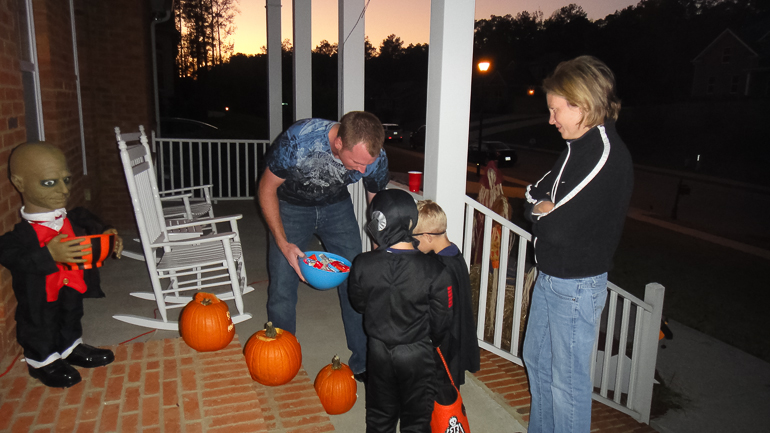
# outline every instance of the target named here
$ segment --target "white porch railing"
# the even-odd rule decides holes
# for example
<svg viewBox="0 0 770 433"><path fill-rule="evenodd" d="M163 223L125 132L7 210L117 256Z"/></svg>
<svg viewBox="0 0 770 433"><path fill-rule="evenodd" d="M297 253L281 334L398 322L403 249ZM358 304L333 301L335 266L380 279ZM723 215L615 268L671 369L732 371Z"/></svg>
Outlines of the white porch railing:
<svg viewBox="0 0 770 433"><path fill-rule="evenodd" d="M163 191L179 188L209 184L213 185L212 194L214 200L221 199L235 200L240 199L252 199L256 193L255 182L265 154L270 142L266 140L185 139L171 138L156 138L153 132L152 142L155 155L159 189Z"/></svg>
<svg viewBox="0 0 770 433"><path fill-rule="evenodd" d="M650 409L664 294L664 287L655 283L647 284L645 291L645 299L641 300L610 282L608 286L608 299L600 325L601 332L595 343L591 377L595 386L594 399L625 413L642 422L649 423ZM527 254L531 244L531 234L469 197L465 197L466 209L462 248L465 260L470 270L474 225L478 214L483 215L482 258L480 265L480 283L477 316L477 333L480 347L519 365L524 365L521 358L523 315L529 307L529 295L524 295L524 284L527 267ZM494 288L506 288L501 290L489 290L489 278L483 277L490 275L490 259L493 227L499 225L501 232L500 251L509 251L509 245L518 246L511 254L500 253L499 272L493 282ZM513 299L506 299L508 281L513 281ZM491 339L485 336L488 323L492 323L493 334ZM493 306L493 317L486 317L489 305ZM515 260L515 266L508 268L509 259ZM507 330L504 324L507 318L511 320ZM488 291L495 298L488 300Z"/></svg>
<svg viewBox="0 0 770 433"><path fill-rule="evenodd" d="M479 343L482 348L519 365L524 365L521 356L523 316L527 313L529 304L524 285L528 264L527 259L531 243L531 234L466 195L464 229L461 245L466 262L471 270L474 224L484 224L481 233L481 263L473 263L479 274L477 325ZM595 388L594 399L625 413L642 422L649 423L650 409L664 291L663 286L654 283L646 285L644 301L609 282L607 305L603 313L600 336L594 346L592 377ZM156 153L159 188L163 190L211 183L216 199L252 199L256 192L255 181L269 142L265 140L213 140L158 138L153 137L153 148ZM367 199L360 183L350 187L356 215L360 225L364 252L372 246L365 232ZM492 231L498 227L500 231L500 250L512 254L500 254L498 272L491 272ZM389 187L407 189L403 185L392 183ZM491 291L488 277L491 273L493 286ZM508 296L510 285L514 295ZM509 268L511 258L515 264ZM417 200L423 197L413 194Z"/></svg>

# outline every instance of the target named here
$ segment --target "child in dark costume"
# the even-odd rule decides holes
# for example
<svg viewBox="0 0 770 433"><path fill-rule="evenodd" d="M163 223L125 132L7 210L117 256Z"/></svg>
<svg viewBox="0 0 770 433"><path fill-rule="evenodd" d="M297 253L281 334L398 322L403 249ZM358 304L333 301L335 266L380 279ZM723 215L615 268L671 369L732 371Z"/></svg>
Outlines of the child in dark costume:
<svg viewBox="0 0 770 433"><path fill-rule="evenodd" d="M419 242L418 249L424 253L437 257L446 267L453 279L453 289L454 311L453 320L448 333L441 344L440 348L457 387L465 382L465 371L476 372L480 367L480 354L472 305L470 282L467 265L459 248L449 240L446 233L447 219L443 209L436 203L430 200L424 200L417 203L419 214L418 223L414 230L413 237ZM437 402L443 405L448 405L454 402L456 398L454 388L445 373L440 375L441 381L437 398Z"/></svg>
<svg viewBox="0 0 770 433"><path fill-rule="evenodd" d="M122 249L122 242L114 229L106 229L100 221L82 207L68 213L65 208L70 191L71 176L63 153L54 146L43 143L27 143L14 149L9 162L11 181L21 194L24 202L21 212L23 220L0 238L0 263L11 271L13 290L18 303L15 314L18 343L22 346L30 375L50 387L69 387L81 381L80 373L72 366L91 368L110 364L115 358L110 350L94 348L82 342L83 297L104 297L99 284L98 269L72 270L61 263L82 263L90 245L80 245L81 239L72 239L78 235L108 233L116 233L115 252L118 257Z"/></svg>
<svg viewBox="0 0 770 433"><path fill-rule="evenodd" d="M400 432L429 432L438 376L440 371L434 360L433 353L448 331L452 317L452 278L442 264L433 257L422 254L414 248L411 234L419 216L414 200L407 192L400 190L386 190L378 193L371 202L369 211L370 219L367 229L374 242L379 246L377 250L359 255L353 262L349 279L349 294L352 306L363 314L368 340L366 407L366 432L394 432L400 419Z"/></svg>

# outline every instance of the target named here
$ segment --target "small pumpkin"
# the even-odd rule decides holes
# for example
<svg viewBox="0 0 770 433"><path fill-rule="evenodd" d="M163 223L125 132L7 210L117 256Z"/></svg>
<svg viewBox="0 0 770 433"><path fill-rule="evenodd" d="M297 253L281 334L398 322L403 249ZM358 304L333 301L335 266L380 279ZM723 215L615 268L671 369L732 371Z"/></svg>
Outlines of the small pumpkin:
<svg viewBox="0 0 770 433"><path fill-rule="evenodd" d="M331 363L320 370L314 381L314 387L319 398L327 414L334 415L346 413L353 407L357 399L357 384L354 378L353 373L349 366L341 362L339 357L336 354L332 359Z"/></svg>
<svg viewBox="0 0 770 433"><path fill-rule="evenodd" d="M200 352L217 351L227 346L233 340L235 329L226 303L219 300L215 295L198 291L190 303L186 305L180 314L179 321L179 331L184 341L192 348Z"/></svg>
<svg viewBox="0 0 770 433"><path fill-rule="evenodd" d="M272 386L281 385L290 382L297 374L302 364L302 356L300 344L292 333L273 326L272 322L268 322L265 329L257 332L251 336L246 345L244 350L247 366L251 375L252 379L263 385Z"/></svg>

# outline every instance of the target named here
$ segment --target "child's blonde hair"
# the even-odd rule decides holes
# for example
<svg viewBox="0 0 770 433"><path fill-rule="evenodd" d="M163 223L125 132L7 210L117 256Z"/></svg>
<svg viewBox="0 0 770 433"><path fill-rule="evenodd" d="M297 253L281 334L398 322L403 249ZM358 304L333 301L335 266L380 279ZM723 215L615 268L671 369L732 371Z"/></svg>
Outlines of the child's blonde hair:
<svg viewBox="0 0 770 433"><path fill-rule="evenodd" d="M431 200L422 200L417 202L417 205L419 216L417 225L413 231L415 233L438 233L445 232L447 227L447 220L446 215L442 208L436 203Z"/></svg>

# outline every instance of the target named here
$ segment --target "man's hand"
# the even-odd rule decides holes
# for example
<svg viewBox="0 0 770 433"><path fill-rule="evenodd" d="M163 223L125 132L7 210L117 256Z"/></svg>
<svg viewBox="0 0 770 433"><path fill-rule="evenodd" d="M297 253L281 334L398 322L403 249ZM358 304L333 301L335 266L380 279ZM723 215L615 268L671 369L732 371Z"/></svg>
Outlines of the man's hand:
<svg viewBox="0 0 770 433"><path fill-rule="evenodd" d="M61 241L65 238L69 236L65 234L59 234L49 241L46 245L54 261L61 263L84 263L87 261L81 258L90 253L84 250L92 248L90 244L80 245L84 238L74 238L64 242Z"/></svg>
<svg viewBox="0 0 770 433"><path fill-rule="evenodd" d="M302 281L306 283L306 281L301 272L299 266L298 257L305 257L305 255L297 245L291 243L287 243L283 246L279 247L287 260Z"/></svg>
<svg viewBox="0 0 770 433"><path fill-rule="evenodd" d="M103 234L115 234L115 242L113 251L117 259L120 259L123 249L123 240L118 234L117 230L113 228L104 231Z"/></svg>

